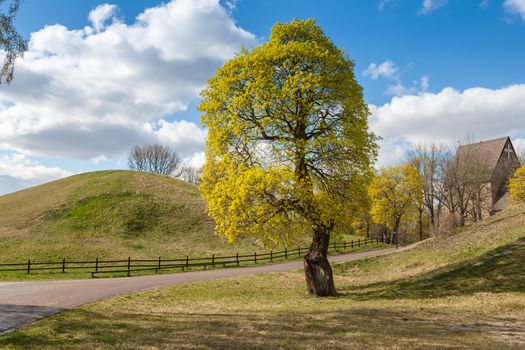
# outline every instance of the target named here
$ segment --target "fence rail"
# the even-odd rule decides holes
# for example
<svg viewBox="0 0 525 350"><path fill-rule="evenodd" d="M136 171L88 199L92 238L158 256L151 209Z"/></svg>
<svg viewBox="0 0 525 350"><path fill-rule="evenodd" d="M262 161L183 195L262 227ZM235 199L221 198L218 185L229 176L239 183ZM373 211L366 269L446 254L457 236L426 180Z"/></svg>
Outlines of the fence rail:
<svg viewBox="0 0 525 350"><path fill-rule="evenodd" d="M209 268L239 266L243 263L260 263L277 260L299 258L308 251L308 247L299 247L292 249L283 248L285 250L248 254L239 254L224 256L214 254L210 257L190 257L171 259L135 259L107 260L96 259L91 261L66 261L65 258L57 262L35 262L30 259L23 263L0 263L0 272L23 272L27 273L45 271L58 271L64 273L73 270L90 270L92 277L101 274L113 274L126 273L129 277L131 272L142 271L153 271L158 272L162 270L175 269L187 270L191 268ZM341 253L350 252L359 248L388 243L381 237L367 238L349 241L334 242L329 245L329 253Z"/></svg>

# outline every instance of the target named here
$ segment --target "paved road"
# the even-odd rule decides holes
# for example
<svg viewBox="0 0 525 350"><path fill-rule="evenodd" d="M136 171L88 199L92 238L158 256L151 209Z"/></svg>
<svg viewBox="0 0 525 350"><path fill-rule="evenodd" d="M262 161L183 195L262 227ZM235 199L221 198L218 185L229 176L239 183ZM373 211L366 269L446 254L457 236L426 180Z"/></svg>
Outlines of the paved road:
<svg viewBox="0 0 525 350"><path fill-rule="evenodd" d="M264 273L283 272L302 268L302 260L282 263L249 267L231 268L203 271L134 277L57 281L5 282L0 282L0 334L6 333L22 326L40 319L77 306L111 296L142 290L211 279ZM329 257L331 262L344 262L377 255L394 252L396 247L341 255Z"/></svg>

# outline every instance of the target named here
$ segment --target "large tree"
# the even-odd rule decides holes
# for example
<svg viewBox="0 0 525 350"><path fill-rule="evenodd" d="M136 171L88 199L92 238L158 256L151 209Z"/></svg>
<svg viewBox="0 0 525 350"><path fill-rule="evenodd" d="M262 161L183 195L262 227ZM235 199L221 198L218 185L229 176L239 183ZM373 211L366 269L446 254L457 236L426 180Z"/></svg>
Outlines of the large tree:
<svg viewBox="0 0 525 350"><path fill-rule="evenodd" d="M21 0L0 0L0 48L2 49L3 63L0 72L0 83L10 83L13 79L14 65L17 58L22 57L25 51L27 51L27 43L21 35L19 34L14 25L15 18L18 11Z"/></svg>
<svg viewBox="0 0 525 350"><path fill-rule="evenodd" d="M288 24L280 23L273 26L269 41L249 51L244 49L233 59L225 63L209 81L208 87L203 91L200 110L204 112L202 122L208 129L206 148L206 161L201 178L203 194L207 200L209 213L215 220L217 233L233 241L240 235L254 235L269 246L289 244L304 235L312 235L312 244L304 259L304 265L308 291L319 296L335 295L332 270L327 258L328 246L334 227L347 219L348 206L364 193L363 184L371 173L371 165L376 156L376 138L368 129L369 110L363 100L362 89L356 81L353 71L353 62L327 38L313 20L294 20Z"/></svg>

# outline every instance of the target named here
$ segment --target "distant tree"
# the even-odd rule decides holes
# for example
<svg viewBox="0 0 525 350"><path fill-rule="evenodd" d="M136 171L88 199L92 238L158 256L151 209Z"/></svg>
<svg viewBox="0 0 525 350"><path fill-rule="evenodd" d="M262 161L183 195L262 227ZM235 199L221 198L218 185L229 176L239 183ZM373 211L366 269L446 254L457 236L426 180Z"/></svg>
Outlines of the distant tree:
<svg viewBox="0 0 525 350"><path fill-rule="evenodd" d="M467 218L471 217L475 220L480 220L482 215L483 210L490 209L483 207L488 203L487 199L490 194L486 179L490 171L485 159L478 154L470 147L466 147L460 152L456 151L456 157L450 158L445 166L445 175L443 183L443 203L451 215L458 215L459 219L458 226L464 226ZM469 140L467 144L473 143L475 141Z"/></svg>
<svg viewBox="0 0 525 350"><path fill-rule="evenodd" d="M293 242L306 235L312 235L312 243L304 259L307 291L318 296L327 296L336 294L332 270L327 257L329 241L335 227L345 220L347 204L355 201L354 195L363 191L354 191L371 173L371 165L377 154L376 138L368 129L369 111L353 72L353 62L327 38L313 20L294 20L289 24L279 23L273 27L269 41L249 51L244 50L218 70L203 93L199 109L204 112L202 122L208 129L206 156L201 186L210 214L216 222L216 232L233 242L238 235L246 234L258 237L268 245L281 245Z"/></svg>
<svg viewBox="0 0 525 350"><path fill-rule="evenodd" d="M442 205L440 194L440 185L444 177L444 167L450 157L450 152L445 145L436 143L420 143L407 152L407 161L417 169L423 180L423 203L426 208L431 227L433 227L439 222L438 218L441 211ZM423 206L419 211L420 222L419 227L420 238L422 238L422 217Z"/></svg>
<svg viewBox="0 0 525 350"><path fill-rule="evenodd" d="M0 47L3 51L4 59L1 71L0 72L0 83L10 83L14 77L14 70L15 62L18 57L23 57L24 52L27 51L28 46L26 40L19 34L14 25L15 18L22 0L0 0Z"/></svg>
<svg viewBox="0 0 525 350"><path fill-rule="evenodd" d="M181 174L174 174L178 168L179 162L176 152L169 147L164 145L154 144L152 145L148 145L142 146L136 145L131 150L128 157L128 165L130 169L138 171L154 173L170 176L177 176Z"/></svg>
<svg viewBox="0 0 525 350"><path fill-rule="evenodd" d="M518 203L525 203L525 165L522 165L515 173L511 179L508 187L510 194L512 200Z"/></svg>
<svg viewBox="0 0 525 350"><path fill-rule="evenodd" d="M200 181L200 176L202 172L202 168L194 166L189 164L184 164L186 165L181 166L179 172L178 178L189 183L194 184L198 184L202 181Z"/></svg>
<svg viewBox="0 0 525 350"><path fill-rule="evenodd" d="M402 165L384 168L381 168L378 174L374 176L369 187L369 193L371 200L371 215L374 221L378 224L384 224L390 231L390 236L386 238L391 242L398 243L399 229L403 219L408 216L417 212L421 205L423 205L423 180L414 166L410 164L402 164Z"/></svg>

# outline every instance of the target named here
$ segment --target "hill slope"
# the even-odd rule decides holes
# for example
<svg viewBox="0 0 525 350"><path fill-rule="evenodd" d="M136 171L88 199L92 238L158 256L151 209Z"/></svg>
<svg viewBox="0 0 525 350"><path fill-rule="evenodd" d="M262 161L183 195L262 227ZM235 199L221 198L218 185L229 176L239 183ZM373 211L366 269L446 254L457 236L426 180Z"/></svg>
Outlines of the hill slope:
<svg viewBox="0 0 525 350"><path fill-rule="evenodd" d="M518 206L504 211L484 222L473 225L457 235L432 239L412 249L389 255L334 266L339 297L324 299L305 297L304 274L300 272L262 275L204 282L143 292L112 298L71 310L0 338L0 346L16 349L44 348L97 349L156 348L311 349L458 349L525 349L525 206Z"/></svg>
<svg viewBox="0 0 525 350"><path fill-rule="evenodd" d="M159 175L127 171L103 171L77 175L0 197L0 261L18 261L29 258L37 260L61 259L110 258L131 256L135 258L179 256L188 254L197 255L226 252L253 250L260 247L251 240L242 240L234 245L229 245L225 240L213 235L213 222L205 213L205 205L196 186L174 179Z"/></svg>

